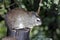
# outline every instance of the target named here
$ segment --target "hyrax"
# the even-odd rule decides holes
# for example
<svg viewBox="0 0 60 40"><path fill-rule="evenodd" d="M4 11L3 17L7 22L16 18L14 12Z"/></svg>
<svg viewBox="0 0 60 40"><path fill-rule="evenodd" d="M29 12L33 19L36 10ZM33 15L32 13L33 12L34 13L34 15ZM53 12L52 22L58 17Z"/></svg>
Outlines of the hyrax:
<svg viewBox="0 0 60 40"><path fill-rule="evenodd" d="M41 25L41 20L36 14L38 13L36 12L30 11L32 12L26 11L25 10L18 8L16 8L11 10L6 14L5 19L5 21L8 27L12 29L16 29L29 28L33 28L33 26Z"/></svg>

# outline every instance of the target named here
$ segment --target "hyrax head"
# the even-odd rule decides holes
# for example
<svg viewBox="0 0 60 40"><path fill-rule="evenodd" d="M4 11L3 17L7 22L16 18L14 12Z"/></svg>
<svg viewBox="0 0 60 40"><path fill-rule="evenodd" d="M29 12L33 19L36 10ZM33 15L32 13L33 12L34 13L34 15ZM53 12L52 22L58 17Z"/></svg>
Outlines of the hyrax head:
<svg viewBox="0 0 60 40"><path fill-rule="evenodd" d="M32 12L34 11L30 12L31 16L30 17L32 18L30 18L28 23L31 24L27 26L31 26L29 27L32 28L35 26L41 25L42 23L41 19L37 14L37 12Z"/></svg>
<svg viewBox="0 0 60 40"><path fill-rule="evenodd" d="M33 26L37 26L42 24L41 20L36 14L36 12L28 12L21 9L14 9L12 10L6 14L5 19L5 21L9 28L13 29L17 29L28 28L33 28Z"/></svg>

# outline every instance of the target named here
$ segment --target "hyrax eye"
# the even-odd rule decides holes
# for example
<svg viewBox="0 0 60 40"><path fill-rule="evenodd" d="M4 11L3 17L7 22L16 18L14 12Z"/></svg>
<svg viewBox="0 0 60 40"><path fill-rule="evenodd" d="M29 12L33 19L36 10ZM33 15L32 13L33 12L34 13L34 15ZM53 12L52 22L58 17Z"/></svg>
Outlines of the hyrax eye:
<svg viewBox="0 0 60 40"><path fill-rule="evenodd" d="M38 19L37 17L37 21L40 21L39 17Z"/></svg>
<svg viewBox="0 0 60 40"><path fill-rule="evenodd" d="M41 20L36 20L39 21Z"/></svg>

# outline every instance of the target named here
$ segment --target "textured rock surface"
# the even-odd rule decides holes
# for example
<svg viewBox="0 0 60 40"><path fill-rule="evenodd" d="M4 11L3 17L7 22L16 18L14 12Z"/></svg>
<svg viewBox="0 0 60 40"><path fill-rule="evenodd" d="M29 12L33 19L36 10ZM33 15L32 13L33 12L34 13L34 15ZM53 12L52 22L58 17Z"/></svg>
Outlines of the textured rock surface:
<svg viewBox="0 0 60 40"><path fill-rule="evenodd" d="M15 32L12 31L10 35L2 39L3 40L30 40L29 36L30 30L28 29L19 29L21 30L16 30L16 32L14 31ZM14 34L15 34L15 35L14 36Z"/></svg>

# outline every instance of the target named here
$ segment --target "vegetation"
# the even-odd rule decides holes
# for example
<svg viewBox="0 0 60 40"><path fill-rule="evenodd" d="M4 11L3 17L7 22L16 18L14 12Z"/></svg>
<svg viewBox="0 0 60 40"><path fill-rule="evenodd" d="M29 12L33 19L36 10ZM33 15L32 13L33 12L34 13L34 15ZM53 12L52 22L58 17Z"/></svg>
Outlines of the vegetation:
<svg viewBox="0 0 60 40"><path fill-rule="evenodd" d="M41 18L42 22L42 25L37 27L34 27L31 32L30 34L31 40L51 40L49 39L58 40L60 39L60 0L42 0L42 3L40 5L41 10L40 8L40 14L39 14ZM38 0L13 0L15 1L11 0L0 0L0 38L4 38L2 37L6 36L7 29L5 25L4 17L6 13L7 13L9 9L12 9L16 7L21 7L28 10L29 11L37 11L37 10L39 6L39 1L41 0L36 1Z"/></svg>

